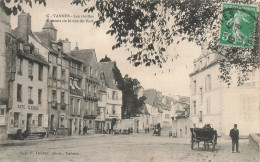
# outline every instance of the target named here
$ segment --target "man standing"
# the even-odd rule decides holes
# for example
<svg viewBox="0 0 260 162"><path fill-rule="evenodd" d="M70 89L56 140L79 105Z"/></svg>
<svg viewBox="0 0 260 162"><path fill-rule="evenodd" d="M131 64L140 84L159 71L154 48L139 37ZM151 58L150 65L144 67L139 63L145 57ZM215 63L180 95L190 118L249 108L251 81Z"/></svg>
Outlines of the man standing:
<svg viewBox="0 0 260 162"><path fill-rule="evenodd" d="M232 140L232 153L234 153L234 147L236 144L236 152L239 153L238 149L239 147L239 130L237 128L237 124L234 124L234 128L230 130L230 134L229 134Z"/></svg>

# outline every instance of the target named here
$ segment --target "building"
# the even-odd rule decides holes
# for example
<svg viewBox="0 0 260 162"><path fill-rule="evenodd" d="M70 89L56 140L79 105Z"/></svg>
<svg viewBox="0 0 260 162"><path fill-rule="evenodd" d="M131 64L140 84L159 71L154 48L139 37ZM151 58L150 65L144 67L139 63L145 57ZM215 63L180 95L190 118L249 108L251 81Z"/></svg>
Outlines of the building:
<svg viewBox="0 0 260 162"><path fill-rule="evenodd" d="M194 71L190 74L191 84L191 96L190 100L191 106L190 113L190 117L193 121L194 127L202 127L206 124L210 124L213 128L217 130L218 135L228 135L231 128L233 128L234 123L237 123L240 131L240 135L247 135L251 133L259 132L260 130L259 124L260 124L260 111L259 107L260 91L259 81L260 79L259 70L256 71L249 74L249 80L245 84L241 86L237 86L236 81L234 80L239 73L232 72L233 80L233 84L229 86L218 79L219 73L219 65L217 61L219 58L219 56L212 52L208 51L202 48L203 53L198 59L194 60Z"/></svg>
<svg viewBox="0 0 260 162"><path fill-rule="evenodd" d="M122 97L122 91L118 89L117 84L117 83L115 80L114 74L114 70L116 63L114 62L101 62L103 63L99 63L99 65L100 71L104 73L106 86L107 98L107 105L105 111L105 130L113 130L114 127L118 122L121 118Z"/></svg>
<svg viewBox="0 0 260 162"><path fill-rule="evenodd" d="M143 93L146 98L145 103L151 105L152 107L157 109L157 111L152 111L154 112L149 114L153 114L156 115L156 119L157 123L154 125L152 126L151 124L151 127L155 127L156 125L156 124L160 123L161 126L163 126L163 119L164 105L162 101L162 93L157 91L154 89L147 89L149 90L144 90L144 92ZM153 113L156 112L157 114ZM154 119L153 121L155 121Z"/></svg>
<svg viewBox="0 0 260 162"><path fill-rule="evenodd" d="M98 115L95 120L96 122L96 127L98 131L96 132L101 133L103 133L103 130L105 130L105 114L107 113L105 113L107 105L107 96L106 87L105 76L104 72L101 72L100 75L101 82L100 83L100 88L98 92L99 96L98 105L98 111L97 115Z"/></svg>
<svg viewBox="0 0 260 162"><path fill-rule="evenodd" d="M190 137L190 128L193 128L193 123L191 119L189 118L190 114L190 109L189 100L188 102L184 102L180 100L177 100L174 104L175 113L173 117L172 118L172 136L177 137Z"/></svg>
<svg viewBox="0 0 260 162"><path fill-rule="evenodd" d="M16 55L15 63L14 61L12 65L16 65L16 72L13 79L10 82L11 87L13 96L9 99L12 99L11 108L9 111L9 121L8 126L7 133L11 135L16 133L18 129L21 129L23 132L26 131L30 133L37 132L47 132L48 124L48 117L47 94L47 86L48 66L48 62L39 54L37 49L33 45L26 42L15 41L15 38L10 35L9 36L10 43L11 47L6 50L8 54ZM18 50L14 50L12 46L18 46Z"/></svg>
<svg viewBox="0 0 260 162"><path fill-rule="evenodd" d="M8 116L8 115L10 107L11 108L8 104L10 95L10 90L8 87L10 78L7 76L11 76L11 68L8 68L9 63L10 59L8 59L8 56L6 52L6 42L7 34L5 33L10 33L11 29L10 20L10 16L7 16L0 6L0 9L0 57L0 77L1 75L0 82L0 130L0 139L3 139L7 137Z"/></svg>
<svg viewBox="0 0 260 162"><path fill-rule="evenodd" d="M48 79L47 77L48 85L48 100L49 130L50 134L61 135L67 135L72 134L72 129L70 123L70 109L69 94L70 96L69 85L70 57L64 53L69 53L68 48L70 48L70 42L61 40L57 40L57 30L52 23L47 19L42 29L42 31L38 32L33 32L33 35L37 42L41 44L47 49L47 53L44 53L42 56L48 60L49 66Z"/></svg>
<svg viewBox="0 0 260 162"><path fill-rule="evenodd" d="M85 126L88 128L88 132L90 132L94 133L99 123L96 124L95 120L98 114L98 109L99 91L100 83L101 85L100 74L98 64L95 51L94 49L79 49L76 46L75 50L71 51L71 55L83 61L83 67L84 79L83 77L82 82L84 85L83 90L84 88L84 98L83 103L82 103L84 108L83 113L83 119L84 121L83 126Z"/></svg>

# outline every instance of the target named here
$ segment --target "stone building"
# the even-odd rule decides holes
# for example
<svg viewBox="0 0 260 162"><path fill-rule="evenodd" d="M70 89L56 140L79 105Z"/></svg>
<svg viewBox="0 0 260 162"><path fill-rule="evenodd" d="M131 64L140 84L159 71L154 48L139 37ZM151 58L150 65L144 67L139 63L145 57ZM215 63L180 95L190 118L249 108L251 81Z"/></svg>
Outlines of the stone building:
<svg viewBox="0 0 260 162"><path fill-rule="evenodd" d="M9 83L9 79L8 75L11 76L10 73L10 68L8 68L8 64L10 65L8 61L8 57L6 53L6 37L7 37L6 33L10 33L11 29L10 20L10 16L7 16L0 6L0 8L0 55L0 102L0 139L3 139L7 137L7 132L8 116L8 112L10 108L10 106L8 104L9 93L10 91L8 87Z"/></svg>
<svg viewBox="0 0 260 162"><path fill-rule="evenodd" d="M122 98L122 91L118 89L114 74L115 62L100 62L99 65L100 71L104 73L106 86L107 98L107 106L105 110L105 130L113 130L114 127L118 122L121 118Z"/></svg>
<svg viewBox="0 0 260 162"><path fill-rule="evenodd" d="M260 130L259 124L260 124L260 112L259 106L260 94L260 90L259 79L260 81L259 69L249 74L249 80L245 84L241 86L237 86L236 77L239 73L232 72L233 84L229 87L218 78L219 74L219 65L217 61L219 58L219 56L213 52L202 49L203 53L198 59L194 60L194 71L190 74L191 84L191 96L190 100L191 106L190 113L190 117L193 121L194 127L202 127L206 124L209 124L218 131L218 135L228 135L231 128L233 128L234 123L237 123L240 131L240 135L246 135L246 136L250 133L259 132Z"/></svg>
<svg viewBox="0 0 260 162"><path fill-rule="evenodd" d="M71 55L70 56L70 76L69 74L70 80L70 121L69 128L71 128L70 134L72 135L75 134L81 134L81 133L83 130L83 104L84 88L83 88L85 84L84 83L85 78L83 74L83 61L80 59Z"/></svg>
<svg viewBox="0 0 260 162"><path fill-rule="evenodd" d="M88 128L88 132L94 133L97 125L96 126L95 120L97 116L98 110L99 91L100 83L100 74L97 60L95 50L93 49L78 49L78 46L75 50L71 51L71 55L83 61L83 72L85 77L82 81L82 84L84 81L84 88L83 86L84 92L84 98L83 103L82 103L84 108L83 113L84 124L82 124Z"/></svg>
<svg viewBox="0 0 260 162"><path fill-rule="evenodd" d="M48 50L47 57L45 54L42 56L47 58L49 64L48 81L48 102L49 128L50 134L65 135L71 134L72 130L69 124L70 115L70 111L69 106L70 108L69 97L70 92L69 89L69 78L70 58L65 53L67 49L70 45L69 42L57 40L57 30L52 23L47 19L42 29L42 31L38 32L34 32L35 38L37 38L37 41L44 45Z"/></svg>
<svg viewBox="0 0 260 162"><path fill-rule="evenodd" d="M11 62L15 66L16 64L16 72L14 76L10 82L12 93L12 97L10 97L12 107L10 107L9 114L9 119L7 133L10 134L15 134L19 128L23 131L28 131L29 133L38 132L47 132L48 124L48 118L47 95L47 86L48 66L48 62L37 52L39 52L33 45L26 42L23 43L23 40L16 40L10 34L7 39L11 45L7 49L7 53L10 55L15 55L16 57L15 62ZM14 50L17 45L18 49Z"/></svg>

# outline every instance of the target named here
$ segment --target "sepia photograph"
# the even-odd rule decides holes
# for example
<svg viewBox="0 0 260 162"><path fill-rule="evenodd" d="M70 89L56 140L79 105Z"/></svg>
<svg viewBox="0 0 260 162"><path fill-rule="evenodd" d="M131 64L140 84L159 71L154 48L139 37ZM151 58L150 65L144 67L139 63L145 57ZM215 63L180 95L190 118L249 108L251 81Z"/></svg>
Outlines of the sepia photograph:
<svg viewBox="0 0 260 162"><path fill-rule="evenodd" d="M0 162L71 161L96 162L260 162L260 0L0 0Z"/></svg>

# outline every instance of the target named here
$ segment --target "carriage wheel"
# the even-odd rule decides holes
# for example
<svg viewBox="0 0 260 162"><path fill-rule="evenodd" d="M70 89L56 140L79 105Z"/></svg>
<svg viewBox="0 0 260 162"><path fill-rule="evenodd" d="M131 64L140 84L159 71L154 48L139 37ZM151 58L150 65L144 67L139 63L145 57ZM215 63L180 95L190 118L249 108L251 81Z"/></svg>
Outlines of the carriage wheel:
<svg viewBox="0 0 260 162"><path fill-rule="evenodd" d="M194 145L194 141L192 139L191 141L191 149L193 150Z"/></svg>

